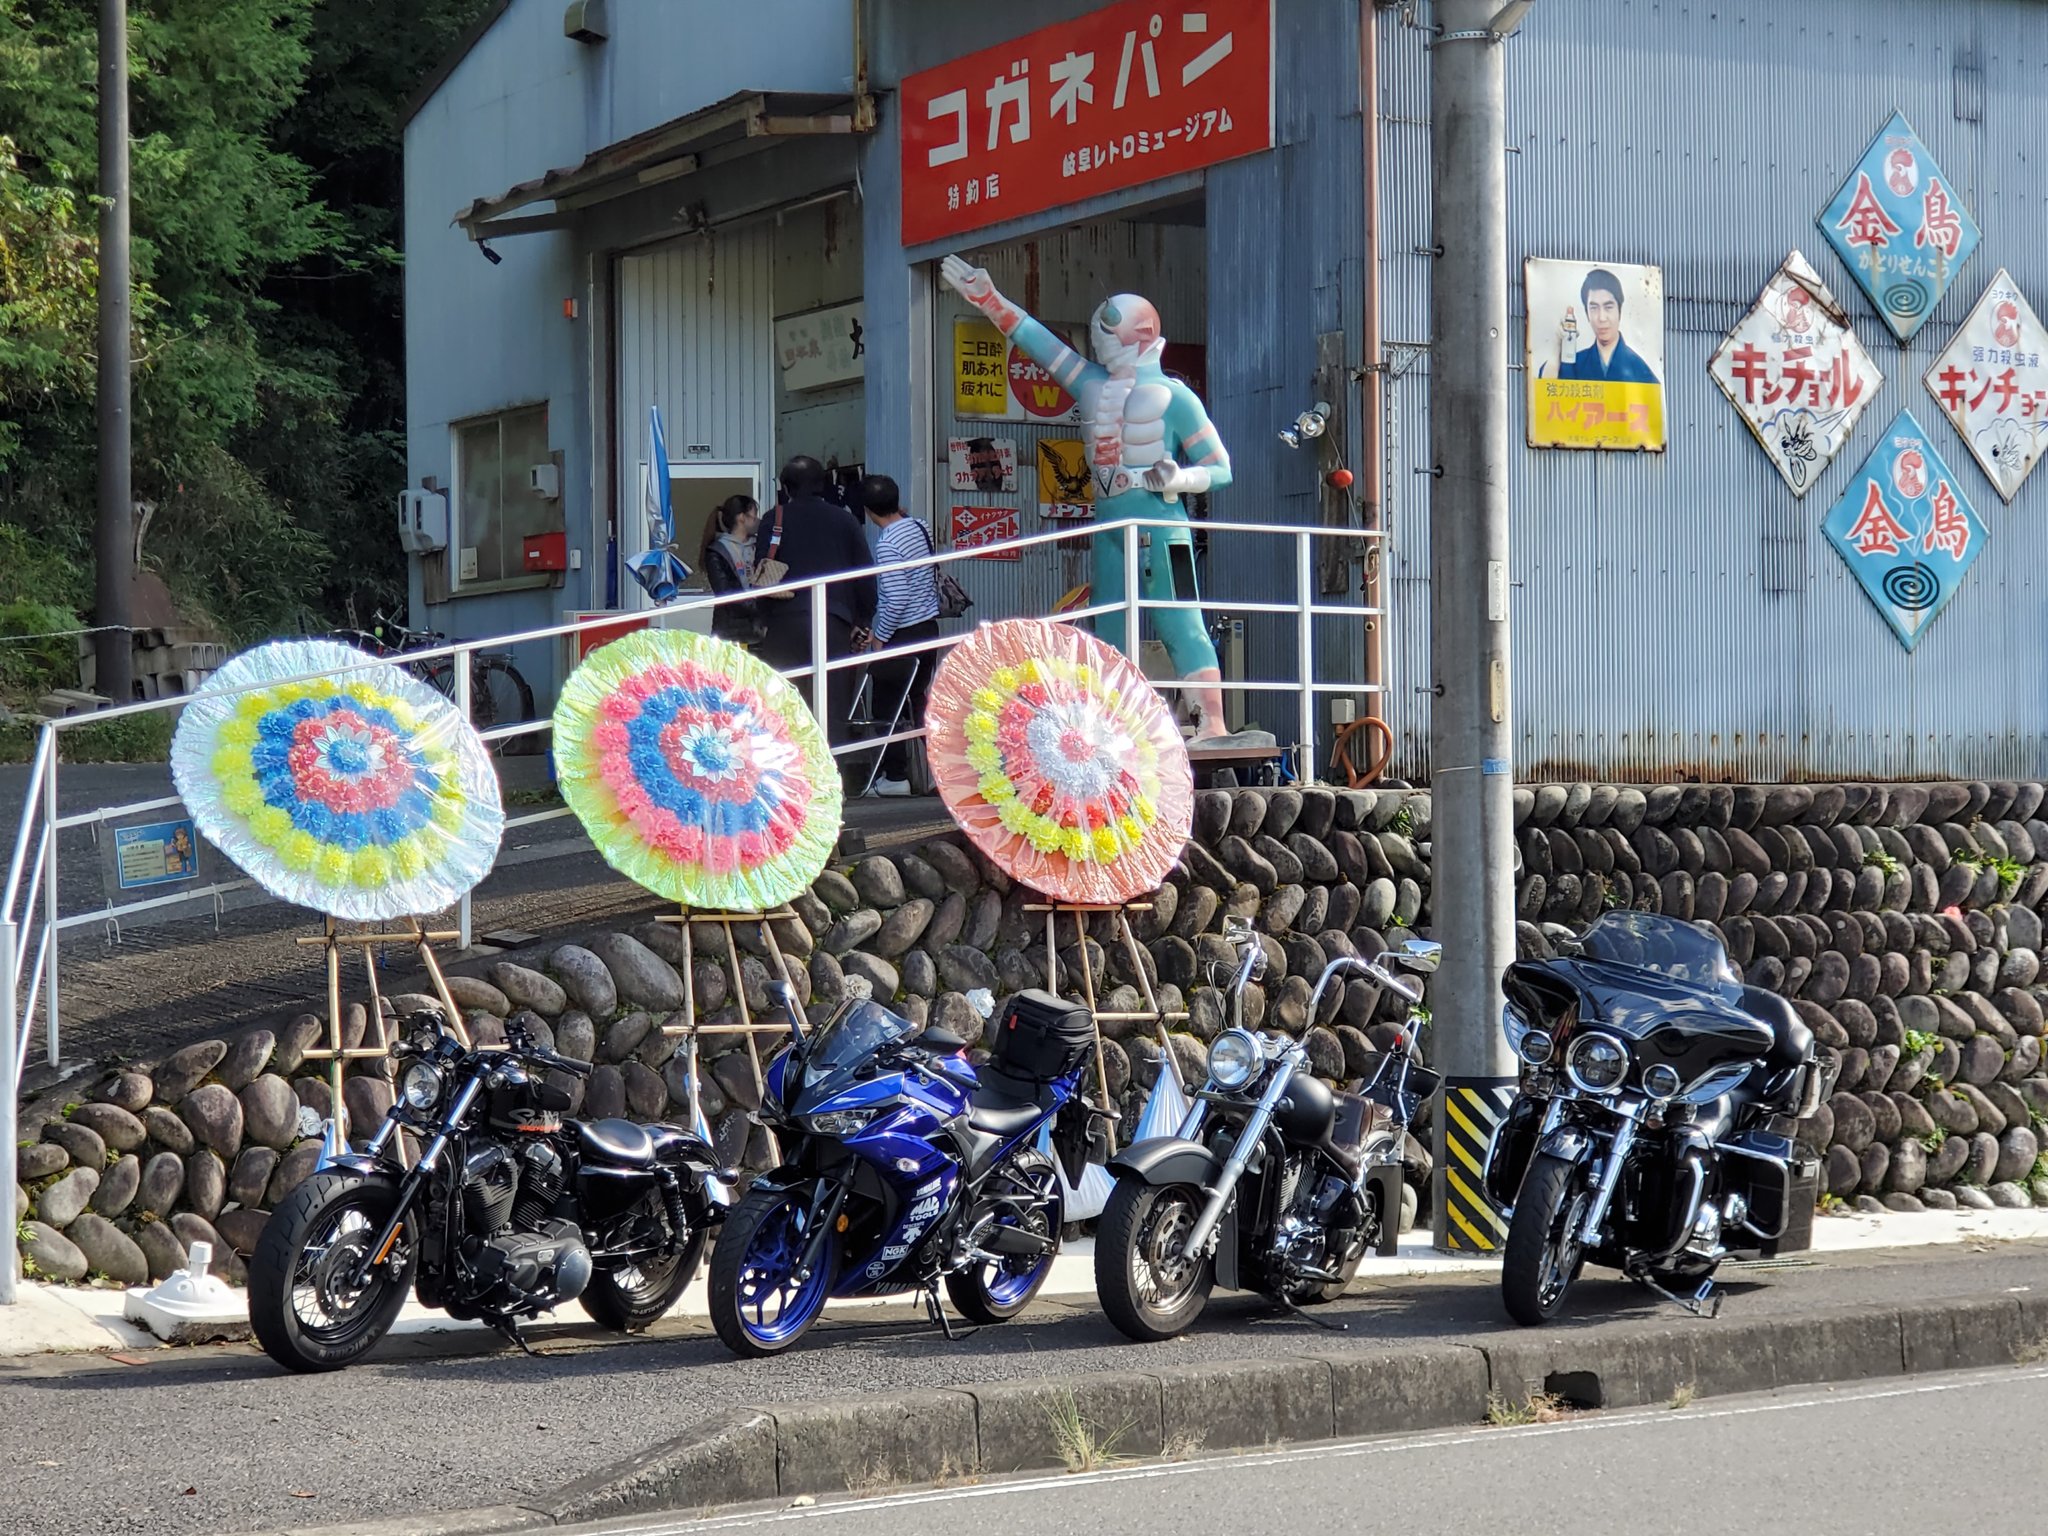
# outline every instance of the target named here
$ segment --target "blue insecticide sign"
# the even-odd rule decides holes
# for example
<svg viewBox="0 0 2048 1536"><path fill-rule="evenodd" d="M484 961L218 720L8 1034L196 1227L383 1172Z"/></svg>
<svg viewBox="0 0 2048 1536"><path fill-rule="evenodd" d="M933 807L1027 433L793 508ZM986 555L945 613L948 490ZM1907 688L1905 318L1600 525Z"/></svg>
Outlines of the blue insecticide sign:
<svg viewBox="0 0 2048 1536"><path fill-rule="evenodd" d="M1964 496L1960 483L1910 411L1902 411L1874 447L1822 524L1826 536L1841 554L1867 594L1909 653L1956 591L1986 541L1986 530Z"/></svg>
<svg viewBox="0 0 2048 1536"><path fill-rule="evenodd" d="M1928 150L1901 114L1893 113L1818 219L1819 227L1896 336L1903 341L1919 329L1978 244L1979 228Z"/></svg>

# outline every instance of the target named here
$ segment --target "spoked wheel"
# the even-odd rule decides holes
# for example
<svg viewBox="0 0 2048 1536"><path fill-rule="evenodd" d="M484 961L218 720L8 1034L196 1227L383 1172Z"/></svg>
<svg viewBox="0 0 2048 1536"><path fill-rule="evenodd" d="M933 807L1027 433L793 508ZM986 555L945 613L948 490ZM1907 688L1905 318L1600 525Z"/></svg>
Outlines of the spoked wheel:
<svg viewBox="0 0 2048 1536"><path fill-rule="evenodd" d="M648 1257L594 1273L579 1299L585 1313L602 1326L619 1332L641 1332L673 1308L699 1268L706 1240L705 1228L698 1226L685 1233L676 1251L664 1257ZM662 1218L660 1193L651 1190L620 1220L619 1246L656 1249L669 1229Z"/></svg>
<svg viewBox="0 0 2048 1536"><path fill-rule="evenodd" d="M1502 1281L1504 1302L1512 1319L1525 1325L1540 1325L1555 1316L1584 1263L1582 1232L1593 1193L1582 1178L1580 1164L1548 1155L1539 1155L1530 1166L1519 1193L1505 1246Z"/></svg>
<svg viewBox="0 0 2048 1536"><path fill-rule="evenodd" d="M401 1226L387 1254L370 1252L397 1202L397 1187L388 1179L330 1172L307 1179L267 1222L250 1263L248 1286L252 1330L270 1358L294 1372L338 1370L368 1352L390 1328L407 1296L416 1252L408 1226Z"/></svg>
<svg viewBox="0 0 2048 1536"><path fill-rule="evenodd" d="M1215 1280L1212 1256L1190 1257L1184 1244L1205 1199L1202 1189L1192 1185L1153 1186L1128 1177L1119 1181L1105 1208L1096 1236L1095 1266L1098 1295L1107 1316L1126 1336L1149 1343L1172 1337L1190 1325L1203 1310Z"/></svg>
<svg viewBox="0 0 2048 1536"><path fill-rule="evenodd" d="M718 1336L737 1354L755 1359L780 1353L793 1345L820 1315L831 1290L839 1261L837 1233L826 1233L814 1268L801 1279L797 1273L811 1238L812 1186L800 1185L793 1189L756 1188L743 1197L727 1218L712 1259L708 1307Z"/></svg>
<svg viewBox="0 0 2048 1536"><path fill-rule="evenodd" d="M1062 1190L1051 1158L1032 1147L1015 1154L992 1178L974 1220L969 1245L1000 1253L990 1245L1005 1230L1020 1232L1050 1244L1043 1253L1003 1256L998 1264L984 1263L946 1275L946 1289L955 1308L970 1321L983 1324L1006 1321L1022 1311L1049 1278L1058 1250L1064 1208Z"/></svg>

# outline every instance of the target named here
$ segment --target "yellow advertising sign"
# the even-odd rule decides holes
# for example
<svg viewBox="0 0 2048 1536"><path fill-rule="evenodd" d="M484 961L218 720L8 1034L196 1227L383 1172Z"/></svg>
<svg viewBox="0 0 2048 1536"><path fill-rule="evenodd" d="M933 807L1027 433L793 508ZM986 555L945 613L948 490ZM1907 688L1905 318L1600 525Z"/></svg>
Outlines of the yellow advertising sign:
<svg viewBox="0 0 2048 1536"><path fill-rule="evenodd" d="M995 325L981 318L957 319L954 324L954 367L955 415L965 417L1005 417L1009 411L1009 387L1007 365L1008 343Z"/></svg>
<svg viewBox="0 0 2048 1536"><path fill-rule="evenodd" d="M1093 517L1093 485L1085 444L1080 439L1041 439L1038 444L1038 499L1041 518L1053 520L1084 520Z"/></svg>
<svg viewBox="0 0 2048 1536"><path fill-rule="evenodd" d="M1658 452L1665 448L1663 296L1661 270L1657 266L1532 258L1524 262L1527 321L1525 360L1528 394L1527 438L1532 447Z"/></svg>
<svg viewBox="0 0 2048 1536"><path fill-rule="evenodd" d="M1532 446L1622 450L1660 450L1666 445L1662 385L1536 378L1530 379L1529 440Z"/></svg>

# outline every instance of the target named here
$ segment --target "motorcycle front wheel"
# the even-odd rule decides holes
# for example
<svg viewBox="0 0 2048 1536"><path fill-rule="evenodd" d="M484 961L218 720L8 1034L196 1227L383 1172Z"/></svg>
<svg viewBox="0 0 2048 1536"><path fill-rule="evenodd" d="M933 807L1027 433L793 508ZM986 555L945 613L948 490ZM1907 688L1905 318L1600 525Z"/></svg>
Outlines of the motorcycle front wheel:
<svg viewBox="0 0 2048 1536"><path fill-rule="evenodd" d="M1502 1280L1503 1300L1511 1318L1521 1324L1535 1327L1554 1318L1583 1266L1582 1230L1592 1193L1578 1163L1545 1154L1534 1158L1521 1186L1505 1245Z"/></svg>
<svg viewBox="0 0 2048 1536"><path fill-rule="evenodd" d="M1122 1333L1139 1342L1156 1342L1173 1337L1191 1325L1202 1312L1214 1284L1213 1256L1189 1257L1182 1250L1207 1196L1195 1185L1152 1186L1134 1178L1120 1179L1107 1203L1096 1233L1095 1268L1098 1296L1107 1317Z"/></svg>
<svg viewBox="0 0 2048 1536"><path fill-rule="evenodd" d="M331 1171L308 1178L277 1208L264 1228L249 1265L248 1286L251 1328L266 1354L286 1369L304 1373L332 1371L350 1364L374 1347L390 1329L408 1294L416 1250L408 1225L400 1226L389 1253L374 1256L369 1250L397 1205L398 1187L390 1178Z"/></svg>
<svg viewBox="0 0 2048 1536"><path fill-rule="evenodd" d="M795 1276L812 1235L806 1223L812 1213L813 1189L808 1184L786 1189L756 1186L728 1214L712 1256L707 1303L717 1335L735 1354L752 1359L779 1354L794 1345L822 1312L836 1276L839 1258L837 1233L827 1233L812 1271L800 1280Z"/></svg>

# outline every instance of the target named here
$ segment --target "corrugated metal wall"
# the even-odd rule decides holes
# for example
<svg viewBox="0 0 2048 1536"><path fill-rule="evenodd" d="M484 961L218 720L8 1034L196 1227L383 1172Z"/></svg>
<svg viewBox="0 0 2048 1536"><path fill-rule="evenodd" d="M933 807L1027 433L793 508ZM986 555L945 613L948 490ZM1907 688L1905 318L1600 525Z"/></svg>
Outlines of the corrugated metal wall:
<svg viewBox="0 0 2048 1536"><path fill-rule="evenodd" d="M1656 456L1517 449L1513 462L1516 768L1523 778L2034 776L2048 770L2048 674L2042 568L2048 553L2048 476L2037 474L2007 507L1935 408L1921 378L2001 264L2048 313L2048 206L2040 195L2037 142L2047 121L2048 7L2009 0L1828 0L1792 8L1762 0L1682 4L1629 0L1543 0L1507 46L1511 359L1522 356L1521 263L1527 255L1654 263L1663 267L1669 451ZM1707 359L1791 248L1802 249L1844 304L1886 379L1848 445L1803 501L1795 499L1706 373ZM1817 525L1902 406L1929 426L1989 531L1990 547L1912 656L1899 647ZM1982 227L1983 242L1931 319L1908 345L1897 344L1822 238L1814 220L1893 108L1907 115ZM1429 171L1427 37L1395 10L1380 13L1386 335L1391 342L1428 336ZM1389 390L1388 483L1395 528L1390 714L1403 768L1424 771L1428 745L1427 481L1412 472L1429 464L1426 357ZM1523 375L1511 372L1514 439L1524 440Z"/></svg>
<svg viewBox="0 0 2048 1536"><path fill-rule="evenodd" d="M646 458L648 406L659 403L671 458L682 460L687 444L709 445L712 459L759 463L765 487L774 475L777 371L773 349L773 225L765 221L688 239L618 260L618 403L622 554L633 554L642 461Z"/></svg>

